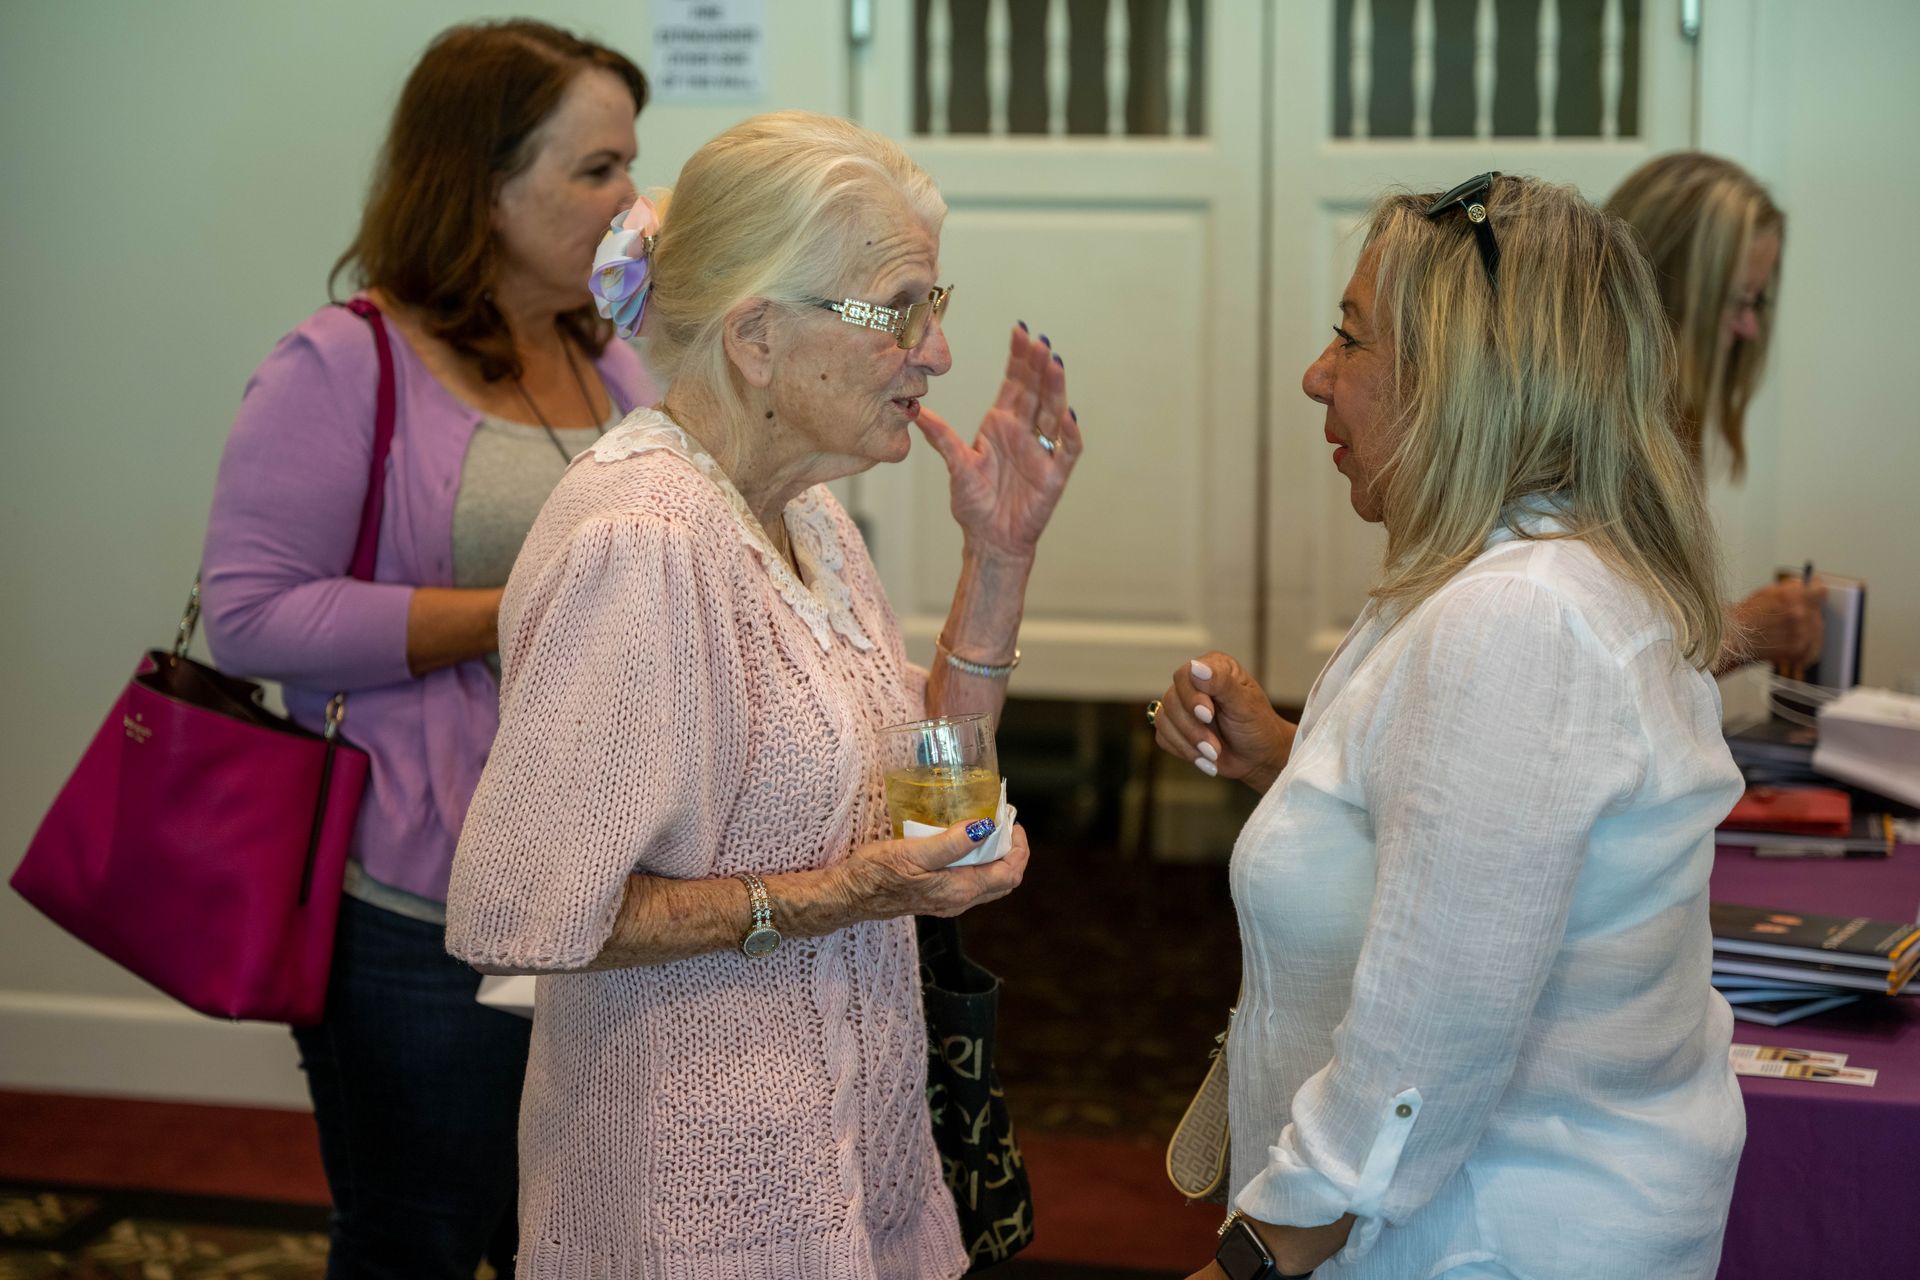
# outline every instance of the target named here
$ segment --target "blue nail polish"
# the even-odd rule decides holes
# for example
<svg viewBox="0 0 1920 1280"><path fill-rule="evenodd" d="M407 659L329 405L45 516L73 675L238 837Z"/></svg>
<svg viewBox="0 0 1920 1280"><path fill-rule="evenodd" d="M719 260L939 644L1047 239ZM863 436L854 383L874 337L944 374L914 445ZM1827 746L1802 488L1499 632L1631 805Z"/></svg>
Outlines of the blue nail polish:
<svg viewBox="0 0 1920 1280"><path fill-rule="evenodd" d="M1078 419L1077 412L1070 405L1069 412L1074 422L1077 423Z"/></svg>
<svg viewBox="0 0 1920 1280"><path fill-rule="evenodd" d="M1031 332L1027 324L1022 320L1017 322L1018 326L1022 332L1030 333Z"/></svg>
<svg viewBox="0 0 1920 1280"><path fill-rule="evenodd" d="M969 823L966 828L966 833L970 841L977 844L985 839L994 832L996 825L993 819L980 819Z"/></svg>
<svg viewBox="0 0 1920 1280"><path fill-rule="evenodd" d="M1042 333L1039 337L1039 341L1050 348L1050 339L1046 334Z"/></svg>
<svg viewBox="0 0 1920 1280"><path fill-rule="evenodd" d="M1064 368L1064 361L1062 357L1057 354L1054 354L1052 359L1055 364Z"/></svg>

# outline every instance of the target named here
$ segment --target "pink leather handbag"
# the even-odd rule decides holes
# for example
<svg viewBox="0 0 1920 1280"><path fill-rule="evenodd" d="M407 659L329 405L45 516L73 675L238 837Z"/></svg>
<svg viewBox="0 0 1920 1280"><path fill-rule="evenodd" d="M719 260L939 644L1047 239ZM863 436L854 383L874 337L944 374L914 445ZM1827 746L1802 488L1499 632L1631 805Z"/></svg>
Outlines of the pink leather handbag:
<svg viewBox="0 0 1920 1280"><path fill-rule="evenodd" d="M314 733L264 708L259 684L223 674L185 656L200 611L197 579L174 647L147 652L34 836L10 885L62 928L137 975L203 1014L312 1025L323 1012L345 864L369 765L367 754L342 739L346 696L337 693L327 707L324 733ZM392 359L382 315L372 304L358 298L348 305L371 324L381 366L374 445L351 577L372 580L396 408Z"/></svg>

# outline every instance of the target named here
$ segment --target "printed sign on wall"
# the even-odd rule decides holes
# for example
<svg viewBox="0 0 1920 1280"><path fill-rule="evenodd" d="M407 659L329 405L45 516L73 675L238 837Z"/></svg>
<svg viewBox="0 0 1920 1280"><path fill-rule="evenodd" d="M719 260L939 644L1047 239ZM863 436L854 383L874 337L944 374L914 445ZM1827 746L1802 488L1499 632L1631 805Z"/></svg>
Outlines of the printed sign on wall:
<svg viewBox="0 0 1920 1280"><path fill-rule="evenodd" d="M656 102L666 104L758 103L764 96L764 0L655 0L652 58L646 69Z"/></svg>

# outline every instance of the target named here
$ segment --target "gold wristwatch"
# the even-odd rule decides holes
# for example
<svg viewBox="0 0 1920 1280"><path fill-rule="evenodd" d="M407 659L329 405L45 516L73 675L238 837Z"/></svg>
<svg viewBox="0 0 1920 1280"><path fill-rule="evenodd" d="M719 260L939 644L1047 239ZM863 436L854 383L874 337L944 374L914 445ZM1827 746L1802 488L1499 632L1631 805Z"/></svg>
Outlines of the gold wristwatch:
<svg viewBox="0 0 1920 1280"><path fill-rule="evenodd" d="M752 915L750 925L741 942L741 950L749 957L760 958L771 954L781 945L782 935L773 927L770 900L765 886L758 876L751 873L737 873L735 877L745 885L749 894Z"/></svg>

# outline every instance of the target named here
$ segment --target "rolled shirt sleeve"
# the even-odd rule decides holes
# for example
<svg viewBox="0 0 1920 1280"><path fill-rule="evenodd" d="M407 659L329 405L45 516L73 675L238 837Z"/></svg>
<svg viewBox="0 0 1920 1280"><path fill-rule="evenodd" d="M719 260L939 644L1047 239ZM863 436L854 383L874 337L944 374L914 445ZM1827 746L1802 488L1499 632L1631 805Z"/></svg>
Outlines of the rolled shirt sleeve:
<svg viewBox="0 0 1920 1280"><path fill-rule="evenodd" d="M730 604L737 594L724 569L726 550L665 516L625 512L582 520L546 565L520 562L509 585L501 616L503 672L500 728L460 836L448 896L447 950L477 967L496 972L563 972L581 969L596 957L610 936L631 872L692 878L709 875L749 762L749 696Z"/></svg>
<svg viewBox="0 0 1920 1280"><path fill-rule="evenodd" d="M377 381L375 354L364 322L342 315L359 333L341 333L341 350L333 354L315 335L332 331L311 323L282 341L251 377L222 456L202 559L202 595L209 645L224 669L319 690L353 690L411 679L407 659L407 621L414 585L363 581L347 576L369 481ZM365 346L346 353L349 336Z"/></svg>
<svg viewBox="0 0 1920 1280"><path fill-rule="evenodd" d="M1332 1059L1293 1096L1289 1123L1269 1149L1267 1166L1237 1195L1237 1207L1260 1221L1304 1226L1329 1223L1350 1212L1358 1219L1341 1257L1352 1262L1370 1249L1384 1225L1404 1220L1428 1202L1471 1154L1512 1075L1533 1011L1563 943L1572 896L1595 821L1638 787L1647 757L1625 672L1575 610L1537 580L1493 574L1451 586L1405 620L1409 635L1375 720L1366 729L1361 784L1377 847L1374 893L1345 1016L1334 1033Z"/></svg>

